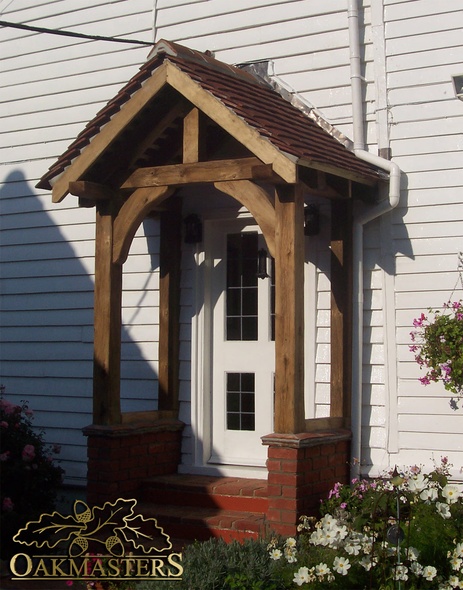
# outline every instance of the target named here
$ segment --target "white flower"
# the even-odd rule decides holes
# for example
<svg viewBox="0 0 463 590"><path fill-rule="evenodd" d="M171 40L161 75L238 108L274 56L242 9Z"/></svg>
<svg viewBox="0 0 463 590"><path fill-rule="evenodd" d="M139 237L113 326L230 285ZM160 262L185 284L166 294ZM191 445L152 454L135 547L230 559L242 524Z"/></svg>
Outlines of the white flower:
<svg viewBox="0 0 463 590"><path fill-rule="evenodd" d="M438 494L438 490L434 487L429 487L421 492L420 495L420 499L421 499L427 503L429 503L437 500Z"/></svg>
<svg viewBox="0 0 463 590"><path fill-rule="evenodd" d="M285 546L289 548L295 548L296 546L296 540L292 537L288 537L285 542Z"/></svg>
<svg viewBox="0 0 463 590"><path fill-rule="evenodd" d="M345 544L344 548L346 552L350 555L355 555L355 556L359 555L361 547L359 544L355 543L355 541L349 541Z"/></svg>
<svg viewBox="0 0 463 590"><path fill-rule="evenodd" d="M348 558L338 557L337 556L334 560L333 567L336 572L343 575L347 575L348 571L351 566L351 565Z"/></svg>
<svg viewBox="0 0 463 590"><path fill-rule="evenodd" d="M282 556L282 552L280 549L276 548L272 550L269 553L271 559L276 561L280 559Z"/></svg>
<svg viewBox="0 0 463 590"><path fill-rule="evenodd" d="M421 576L423 572L423 566L416 561L414 561L410 566L410 570L417 576Z"/></svg>
<svg viewBox="0 0 463 590"><path fill-rule="evenodd" d="M462 586L462 584L458 577L459 576L453 575L451 577L450 575L448 582L452 588L461 588Z"/></svg>
<svg viewBox="0 0 463 590"><path fill-rule="evenodd" d="M419 553L418 549L415 548L411 546L406 550L406 555L410 561L415 561L418 559Z"/></svg>
<svg viewBox="0 0 463 590"><path fill-rule="evenodd" d="M422 492L425 488L427 483L427 479L422 473L415 475L408 480L408 484L409 490L415 493Z"/></svg>
<svg viewBox="0 0 463 590"><path fill-rule="evenodd" d="M375 564L376 563L369 558L371 557L364 556L359 562L362 567L367 571L371 571L370 570Z"/></svg>
<svg viewBox="0 0 463 590"><path fill-rule="evenodd" d="M293 582L300 586L305 583L309 583L310 579L309 575L309 571L307 567L300 567L298 571L298 572L295 573L294 577Z"/></svg>
<svg viewBox="0 0 463 590"><path fill-rule="evenodd" d="M431 566L425 566L422 574L424 578L428 581L432 581L437 574L437 571L435 567Z"/></svg>
<svg viewBox="0 0 463 590"><path fill-rule="evenodd" d="M458 501L458 499L460 495L459 490L457 486L452 484L447 484L442 490L442 494L446 500L448 504L452 504Z"/></svg>
<svg viewBox="0 0 463 590"><path fill-rule="evenodd" d="M319 522L320 522L320 526L324 528L327 527L337 526L337 522L336 518L332 516L333 515L327 513L324 516Z"/></svg>
<svg viewBox="0 0 463 590"><path fill-rule="evenodd" d="M315 572L318 577L322 577L331 573L330 568L325 563L321 563L316 566L315 571Z"/></svg>
<svg viewBox="0 0 463 590"><path fill-rule="evenodd" d="M462 563L462 559L457 556L458 555L453 555L450 561L450 564L453 570L458 571L461 569Z"/></svg>
<svg viewBox="0 0 463 590"><path fill-rule="evenodd" d="M457 544L454 551L454 555L455 555L463 559L463 542Z"/></svg>
<svg viewBox="0 0 463 590"><path fill-rule="evenodd" d="M450 519L451 515L449 507L446 503L436 502L436 508L438 513L445 519Z"/></svg>
<svg viewBox="0 0 463 590"><path fill-rule="evenodd" d="M408 580L408 569L406 566L402 565L397 565L396 569L395 567L394 578L396 580L401 580L405 581Z"/></svg>

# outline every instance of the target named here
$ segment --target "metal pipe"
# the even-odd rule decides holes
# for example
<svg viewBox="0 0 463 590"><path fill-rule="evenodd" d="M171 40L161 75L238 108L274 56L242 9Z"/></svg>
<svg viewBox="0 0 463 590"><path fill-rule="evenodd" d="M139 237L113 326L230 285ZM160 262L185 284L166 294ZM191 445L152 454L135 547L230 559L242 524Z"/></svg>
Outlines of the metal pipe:
<svg viewBox="0 0 463 590"><path fill-rule="evenodd" d="M388 197L372 208L361 211L354 219L353 236L354 281L353 338L352 402L352 425L351 478L358 477L360 473L361 451L362 403L363 332L363 228L365 224L390 211L398 205L400 198L401 171L398 165L391 161L366 151L364 133L364 117L362 93L362 84L364 80L361 74L361 67L358 0L347 0L352 100L352 111L354 152L358 158L389 172L389 188Z"/></svg>

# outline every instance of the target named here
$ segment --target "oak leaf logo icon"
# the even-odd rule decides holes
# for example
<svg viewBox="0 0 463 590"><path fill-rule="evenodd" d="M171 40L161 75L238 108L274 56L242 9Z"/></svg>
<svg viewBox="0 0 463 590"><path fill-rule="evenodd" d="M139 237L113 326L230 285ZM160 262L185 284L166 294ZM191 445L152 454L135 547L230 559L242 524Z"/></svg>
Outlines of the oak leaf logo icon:
<svg viewBox="0 0 463 590"><path fill-rule="evenodd" d="M103 544L110 555L117 557L124 557L126 545L130 545L146 554L165 551L172 548L170 538L158 524L156 518L146 518L142 515L135 512L137 501L133 499L119 499L113 503L107 502L100 506L89 507L84 501L76 500L73 505L73 515L63 515L56 511L51 514L42 514L38 521L31 521L13 537L13 541L30 546L54 548L62 544L69 544L68 550L70 557L79 557L87 552L91 543Z"/></svg>

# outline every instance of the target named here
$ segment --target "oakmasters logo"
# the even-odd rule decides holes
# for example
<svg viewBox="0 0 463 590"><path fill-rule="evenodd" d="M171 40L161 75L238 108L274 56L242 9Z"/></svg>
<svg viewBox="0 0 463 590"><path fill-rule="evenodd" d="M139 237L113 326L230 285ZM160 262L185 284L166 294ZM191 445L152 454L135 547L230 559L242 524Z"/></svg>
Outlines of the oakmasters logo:
<svg viewBox="0 0 463 590"><path fill-rule="evenodd" d="M73 514L63 515L57 512L42 515L38 521L31 521L13 537L14 541L27 546L42 549L42 553L57 553L53 555L31 555L19 552L10 559L10 569L14 579L29 580L45 579L92 580L120 581L125 580L181 579L183 571L181 553L173 553L170 538L158 524L156 518L148 518L136 513L136 499L119 499L113 503L107 502L102 506L89 507L84 501L76 500L73 506Z"/></svg>

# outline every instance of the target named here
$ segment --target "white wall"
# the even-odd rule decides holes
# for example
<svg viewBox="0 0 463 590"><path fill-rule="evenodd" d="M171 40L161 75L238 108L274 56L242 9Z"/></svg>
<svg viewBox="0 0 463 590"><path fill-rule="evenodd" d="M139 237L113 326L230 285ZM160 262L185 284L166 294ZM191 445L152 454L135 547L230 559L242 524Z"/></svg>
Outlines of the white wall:
<svg viewBox="0 0 463 590"><path fill-rule="evenodd" d="M363 427L362 432L364 472L371 473L395 464L429 463L446 453L458 468L463 464L463 411L451 411L442 386L423 387L417 380L420 374L408 347L413 318L430 306L440 306L449 297L457 279L458 251L463 250L462 157L463 104L452 95L451 74L462 74L461 57L463 14L454 0L364 0L360 15L364 57L366 136L370 151L390 145L394 159L403 170L402 197L398 209L365 227L365 267ZM85 474L85 441L79 430L91 421L93 266L93 210L78 209L72 196L53 206L49 194L32 187L90 119L136 71L149 52L147 48L55 37L2 28L0 32L1 70L0 99L2 246L1 264L2 280L2 382L16 401L26 398L37 412L36 425L45 427L49 441L64 443L63 458L69 481L83 481ZM213 49L217 58L232 63L271 59L276 76L316 108L346 135L352 136L346 1L280 0L145 0L117 1L61 0L36 2L34 8L25 0L0 1L1 19L48 27L61 27L86 33L146 40L165 38L200 50ZM123 392L123 409L141 409L155 404L157 349L152 343L157 337L157 226L141 227L125 270ZM327 279L323 271L317 275L318 301L316 413L326 414L327 354ZM181 394L186 402L189 367L188 330L182 325Z"/></svg>
<svg viewBox="0 0 463 590"><path fill-rule="evenodd" d="M1 312L1 382L6 388L6 396L16 402L27 399L35 414L34 425L45 430L47 440L62 444L61 459L68 483L85 483L86 441L80 429L91 423L93 332L94 210L77 208L76 198L68 196L62 204L52 206L50 193L34 189L36 182L95 114L137 70L150 48L99 41L89 41L1 28L0 33L1 72L0 101ZM110 1L63 0L35 2L3 0L0 4L1 20L50 28L61 28L94 35L115 36L152 42L152 0ZM145 305L152 306L156 288L155 273L148 274L153 262L147 252L147 239L144 235L135 239L133 260L127 264L124 318L132 325L124 333L124 358L122 369L127 378L122 387L125 397L140 397L140 390L148 386L156 398L156 352L144 344L143 331L156 333L156 314ZM142 403L135 401L123 405L138 410ZM150 232L154 237L157 229L151 228ZM132 344L135 335L140 344ZM155 247L155 237L149 242Z"/></svg>

